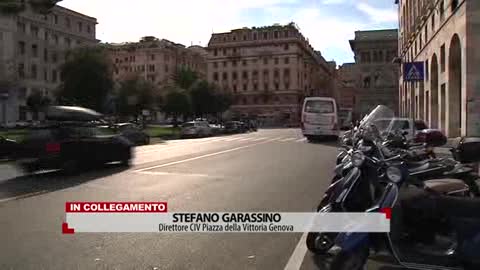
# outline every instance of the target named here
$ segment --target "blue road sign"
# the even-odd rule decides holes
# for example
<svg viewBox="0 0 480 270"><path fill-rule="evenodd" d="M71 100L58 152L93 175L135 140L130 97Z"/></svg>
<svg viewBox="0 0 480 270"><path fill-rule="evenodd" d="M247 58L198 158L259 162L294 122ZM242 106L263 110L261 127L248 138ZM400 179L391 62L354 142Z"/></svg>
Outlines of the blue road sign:
<svg viewBox="0 0 480 270"><path fill-rule="evenodd" d="M420 81L424 80L424 62L408 62L404 64L404 81Z"/></svg>

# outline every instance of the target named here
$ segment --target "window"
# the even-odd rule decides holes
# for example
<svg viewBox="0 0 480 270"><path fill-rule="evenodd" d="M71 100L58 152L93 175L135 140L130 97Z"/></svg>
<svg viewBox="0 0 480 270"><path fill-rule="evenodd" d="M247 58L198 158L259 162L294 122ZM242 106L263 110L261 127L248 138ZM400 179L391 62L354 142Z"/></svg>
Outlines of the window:
<svg viewBox="0 0 480 270"><path fill-rule="evenodd" d="M443 20L444 18L444 0L441 0L440 3L439 7L440 19Z"/></svg>
<svg viewBox="0 0 480 270"><path fill-rule="evenodd" d="M279 76L279 72L276 68L276 70L274 70L274 78L278 78Z"/></svg>
<svg viewBox="0 0 480 270"><path fill-rule="evenodd" d="M268 34L269 33L265 32L263 34L263 39L268 39Z"/></svg>
<svg viewBox="0 0 480 270"><path fill-rule="evenodd" d="M247 71L243 71L242 74L242 78L244 79L248 79L248 72Z"/></svg>
<svg viewBox="0 0 480 270"><path fill-rule="evenodd" d="M379 51L378 54L378 58L379 62L385 62L384 56L383 55L383 51Z"/></svg>
<svg viewBox="0 0 480 270"><path fill-rule="evenodd" d="M233 48L233 52L234 54L237 53L237 48Z"/></svg>
<svg viewBox="0 0 480 270"><path fill-rule="evenodd" d="M289 59L287 56L284 60L285 65L286 64L289 64Z"/></svg>
<svg viewBox="0 0 480 270"><path fill-rule="evenodd" d="M168 73L169 71L169 66L167 65L166 64L164 69L165 73Z"/></svg>
<svg viewBox="0 0 480 270"><path fill-rule="evenodd" d="M289 31L287 30L284 31L284 36L287 37L289 37Z"/></svg>
<svg viewBox="0 0 480 270"><path fill-rule="evenodd" d="M46 68L44 71L44 81L47 82L48 82L48 72Z"/></svg>
<svg viewBox="0 0 480 270"><path fill-rule="evenodd" d="M54 23L57 24L58 24L58 16L56 15L54 15Z"/></svg>
<svg viewBox="0 0 480 270"><path fill-rule="evenodd" d="M274 31L274 38L279 38L279 34L278 31Z"/></svg>
<svg viewBox="0 0 480 270"><path fill-rule="evenodd" d="M378 55L376 51L374 51L373 54L373 62L378 62Z"/></svg>
<svg viewBox="0 0 480 270"><path fill-rule="evenodd" d="M445 72L445 45L444 43L441 47L440 53L441 63L441 72Z"/></svg>
<svg viewBox="0 0 480 270"><path fill-rule="evenodd" d="M310 113L333 113L334 111L334 104L332 101L322 100L310 100L306 102L305 107L305 112Z"/></svg>
<svg viewBox="0 0 480 270"><path fill-rule="evenodd" d="M48 51L45 47L44 52L44 61L47 62L48 60Z"/></svg>
<svg viewBox="0 0 480 270"><path fill-rule="evenodd" d="M83 26L82 22L78 22L78 31L81 32L83 31Z"/></svg>
<svg viewBox="0 0 480 270"><path fill-rule="evenodd" d="M264 88L262 88L266 91L270 90L269 89L269 84L268 83L264 83Z"/></svg>
<svg viewBox="0 0 480 270"><path fill-rule="evenodd" d="M36 79L37 79L38 71L37 73L37 68L36 64L32 64L31 67L31 78Z"/></svg>
<svg viewBox="0 0 480 270"><path fill-rule="evenodd" d="M52 61L53 63L57 63L58 59L58 56L56 52L53 52L52 55Z"/></svg>
<svg viewBox="0 0 480 270"><path fill-rule="evenodd" d="M25 43L24 41L20 41L19 43L18 41L18 46L19 54L21 55L25 55Z"/></svg>
<svg viewBox="0 0 480 270"><path fill-rule="evenodd" d="M284 78L285 80L289 80L290 78L290 69L286 68L285 70L284 68Z"/></svg>
<svg viewBox="0 0 480 270"><path fill-rule="evenodd" d="M361 62L366 63L370 63L370 53L368 52L362 52L361 55Z"/></svg>
<svg viewBox="0 0 480 270"><path fill-rule="evenodd" d="M243 91L247 91L247 84L243 84ZM245 103L245 102L244 101L244 103Z"/></svg>
<svg viewBox="0 0 480 270"><path fill-rule="evenodd" d="M237 66L237 61L235 60L232 61L232 66L235 67Z"/></svg>
<svg viewBox="0 0 480 270"><path fill-rule="evenodd" d="M233 85L233 92L236 93L237 91L237 85Z"/></svg>
<svg viewBox="0 0 480 270"><path fill-rule="evenodd" d="M87 33L91 33L91 26L89 25L87 25Z"/></svg>
<svg viewBox="0 0 480 270"><path fill-rule="evenodd" d="M38 58L38 45L34 44L32 46L32 56L36 58L37 56Z"/></svg>
<svg viewBox="0 0 480 270"><path fill-rule="evenodd" d="M289 90L289 84L287 81L285 84L285 90Z"/></svg>
<svg viewBox="0 0 480 270"><path fill-rule="evenodd" d="M57 71L56 70L52 70L52 82L56 83L58 78L57 77Z"/></svg>
<svg viewBox="0 0 480 270"><path fill-rule="evenodd" d="M425 63L425 79L427 79L428 81L429 77L429 63L428 58Z"/></svg>
<svg viewBox="0 0 480 270"><path fill-rule="evenodd" d="M70 18L67 18L65 19L67 28L69 28L70 30L71 26L71 22Z"/></svg>
<svg viewBox="0 0 480 270"><path fill-rule="evenodd" d="M37 38L39 37L39 31L38 27L34 26L31 26L31 35Z"/></svg>
<svg viewBox="0 0 480 270"><path fill-rule="evenodd" d="M269 75L269 71L268 70L264 70L263 72L263 76L264 80L268 80Z"/></svg>
<svg viewBox="0 0 480 270"><path fill-rule="evenodd" d="M217 49L214 49L214 56L217 56L218 54L218 53Z"/></svg>
<svg viewBox="0 0 480 270"><path fill-rule="evenodd" d="M253 90L256 91L258 90L258 85L257 84L253 84Z"/></svg>
<svg viewBox="0 0 480 270"><path fill-rule="evenodd" d="M222 77L223 80L227 80L228 79L228 75L227 72L223 72Z"/></svg>
<svg viewBox="0 0 480 270"><path fill-rule="evenodd" d="M279 89L279 84L277 83L275 83L275 90L278 91Z"/></svg>
<svg viewBox="0 0 480 270"><path fill-rule="evenodd" d="M432 31L435 31L435 13L432 13L431 23Z"/></svg>
<svg viewBox="0 0 480 270"><path fill-rule="evenodd" d="M47 30L45 30L44 33L44 40L47 41L49 40L49 34Z"/></svg>
<svg viewBox="0 0 480 270"><path fill-rule="evenodd" d="M25 78L25 65L22 63L21 62L18 66L18 76L21 78Z"/></svg>
<svg viewBox="0 0 480 270"><path fill-rule="evenodd" d="M289 50L289 44L285 44L284 46L284 50Z"/></svg>
<svg viewBox="0 0 480 270"><path fill-rule="evenodd" d="M254 33L253 36L253 40L257 40L257 33Z"/></svg>
<svg viewBox="0 0 480 270"><path fill-rule="evenodd" d="M232 75L232 79L235 80L237 79L237 72L233 72Z"/></svg>
<svg viewBox="0 0 480 270"><path fill-rule="evenodd" d="M225 49L223 49L223 54L224 56L227 55L227 50Z"/></svg>
<svg viewBox="0 0 480 270"><path fill-rule="evenodd" d="M216 81L218 81L218 73L216 72L214 72L213 76L213 80Z"/></svg>
<svg viewBox="0 0 480 270"><path fill-rule="evenodd" d="M263 62L266 66L268 63L268 58L263 58Z"/></svg>
<svg viewBox="0 0 480 270"><path fill-rule="evenodd" d="M278 64L279 61L278 58L274 58L274 64Z"/></svg>
<svg viewBox="0 0 480 270"><path fill-rule="evenodd" d="M213 62L213 66L214 68L218 68L218 63L217 62Z"/></svg>
<svg viewBox="0 0 480 270"><path fill-rule="evenodd" d="M363 83L363 87L365 88L369 88L370 86L371 81L370 76L369 78L368 76L364 78Z"/></svg>
<svg viewBox="0 0 480 270"><path fill-rule="evenodd" d="M153 53L150 58L151 58L152 61L155 60L155 55Z"/></svg>
<svg viewBox="0 0 480 270"><path fill-rule="evenodd" d="M247 65L247 61L245 60L243 60L242 63L243 66L246 66Z"/></svg>
<svg viewBox="0 0 480 270"><path fill-rule="evenodd" d="M54 41L57 46L59 43L59 39L58 35L54 35Z"/></svg>
<svg viewBox="0 0 480 270"><path fill-rule="evenodd" d="M248 39L247 38L246 35L243 35L243 39L244 41Z"/></svg>
<svg viewBox="0 0 480 270"><path fill-rule="evenodd" d="M17 22L17 28L20 29L21 32L24 33L26 32L26 27L24 23L19 22L18 24Z"/></svg>
<svg viewBox="0 0 480 270"><path fill-rule="evenodd" d="M70 38L65 38L65 42L68 48L72 47L71 46L71 42Z"/></svg>
<svg viewBox="0 0 480 270"><path fill-rule="evenodd" d="M227 67L227 62L225 61L223 61L223 67Z"/></svg>

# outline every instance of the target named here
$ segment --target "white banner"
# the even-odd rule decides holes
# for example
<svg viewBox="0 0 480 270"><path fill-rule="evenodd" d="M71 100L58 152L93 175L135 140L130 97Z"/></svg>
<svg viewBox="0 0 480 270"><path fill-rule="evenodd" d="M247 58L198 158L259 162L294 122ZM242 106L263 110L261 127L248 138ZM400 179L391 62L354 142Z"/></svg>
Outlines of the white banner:
<svg viewBox="0 0 480 270"><path fill-rule="evenodd" d="M144 212L66 212L66 220L62 228L64 233L85 232L149 232L172 233L214 233L218 232L253 233L267 233L278 232L282 233L305 232L390 232L390 212L363 213L323 213L263 212L169 212L162 213Z"/></svg>

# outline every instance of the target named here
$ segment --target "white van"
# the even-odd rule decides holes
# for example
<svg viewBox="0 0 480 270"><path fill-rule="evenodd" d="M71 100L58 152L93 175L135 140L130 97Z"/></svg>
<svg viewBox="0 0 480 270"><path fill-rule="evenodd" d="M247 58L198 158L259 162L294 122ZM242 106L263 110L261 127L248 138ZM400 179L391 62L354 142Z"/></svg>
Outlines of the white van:
<svg viewBox="0 0 480 270"><path fill-rule="evenodd" d="M305 98L302 110L301 126L303 135L310 140L316 137L339 137L338 108L335 99L327 97L308 97L310 98Z"/></svg>

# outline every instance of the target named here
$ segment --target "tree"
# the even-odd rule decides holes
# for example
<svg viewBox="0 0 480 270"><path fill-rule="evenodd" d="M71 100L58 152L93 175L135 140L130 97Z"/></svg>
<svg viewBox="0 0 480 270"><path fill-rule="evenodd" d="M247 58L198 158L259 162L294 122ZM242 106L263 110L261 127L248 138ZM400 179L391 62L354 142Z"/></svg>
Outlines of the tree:
<svg viewBox="0 0 480 270"><path fill-rule="evenodd" d="M2 0L0 3L0 13L7 14L17 14L23 12L28 9L30 9L36 13L45 14L49 13L56 4L63 0L29 0L25 1L17 0Z"/></svg>
<svg viewBox="0 0 480 270"><path fill-rule="evenodd" d="M211 85L206 81L200 81L199 83L195 84L195 86L191 89L189 93L191 98L192 107L193 113L194 111L195 116L202 117L206 114L214 113L215 97L213 89Z"/></svg>
<svg viewBox="0 0 480 270"><path fill-rule="evenodd" d="M122 82L118 93L117 104L118 112L123 115L128 116L135 116L136 119L141 113L145 109L151 109L154 103L154 85L147 81L137 76L136 77L128 78Z"/></svg>
<svg viewBox="0 0 480 270"><path fill-rule="evenodd" d="M57 94L58 103L65 105L74 105L86 107L103 112L105 110L106 98L113 88L113 81L109 63L102 49L94 48L83 48L70 52L67 57L67 61L61 66L61 76L62 82L59 90Z"/></svg>
<svg viewBox="0 0 480 270"><path fill-rule="evenodd" d="M185 116L191 112L191 105L189 97L185 91L177 89L171 89L165 97L164 105L163 106L163 111L168 115L173 116L174 120L175 126L177 126L177 118L180 116Z"/></svg>
<svg viewBox="0 0 480 270"><path fill-rule="evenodd" d="M198 79L198 74L194 71L186 67L182 67L177 70L177 71L173 76L174 81L176 86L177 86L182 89L187 90L191 88L195 83Z"/></svg>
<svg viewBox="0 0 480 270"><path fill-rule="evenodd" d="M29 95L26 100L26 105L28 106L29 110L33 112L35 116L38 115L39 110L40 111L47 106L50 105L51 101L49 97L48 96L44 96L40 91L35 91Z"/></svg>

